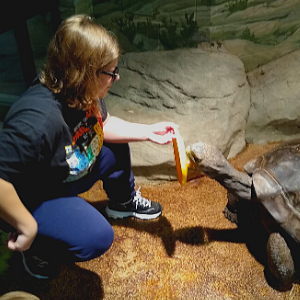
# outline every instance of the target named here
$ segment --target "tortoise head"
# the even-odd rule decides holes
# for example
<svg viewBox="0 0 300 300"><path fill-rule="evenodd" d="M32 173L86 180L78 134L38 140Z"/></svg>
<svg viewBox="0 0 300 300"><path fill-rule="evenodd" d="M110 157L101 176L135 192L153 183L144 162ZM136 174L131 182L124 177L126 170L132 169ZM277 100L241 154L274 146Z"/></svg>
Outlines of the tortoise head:
<svg viewBox="0 0 300 300"><path fill-rule="evenodd" d="M217 165L220 165L221 162L225 160L225 159L222 153L214 146L207 144L203 142L198 142L187 147L186 150L187 157L190 163L190 167L202 172L207 173L213 168Z"/></svg>
<svg viewBox="0 0 300 300"><path fill-rule="evenodd" d="M204 159L205 157L203 149L203 147L201 147L200 143L196 143L198 144L193 144L186 147L186 154L188 159L189 165L193 168L201 171L201 163Z"/></svg>

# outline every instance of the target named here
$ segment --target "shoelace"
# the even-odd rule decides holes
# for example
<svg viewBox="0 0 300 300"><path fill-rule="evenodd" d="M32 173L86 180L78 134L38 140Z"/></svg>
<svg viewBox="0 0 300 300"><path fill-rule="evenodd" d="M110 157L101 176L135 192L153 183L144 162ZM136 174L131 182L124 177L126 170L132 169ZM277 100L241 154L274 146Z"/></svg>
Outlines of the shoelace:
<svg viewBox="0 0 300 300"><path fill-rule="evenodd" d="M40 268L43 268L47 266L48 264L48 262L46 261L44 261L36 256L32 256L32 258L34 262L36 265L37 266Z"/></svg>
<svg viewBox="0 0 300 300"><path fill-rule="evenodd" d="M141 195L140 188L142 187L139 187L138 190L137 190L133 200L134 204L135 203L137 209L138 205L140 205L144 207L151 207L151 201L147 199L142 197Z"/></svg>

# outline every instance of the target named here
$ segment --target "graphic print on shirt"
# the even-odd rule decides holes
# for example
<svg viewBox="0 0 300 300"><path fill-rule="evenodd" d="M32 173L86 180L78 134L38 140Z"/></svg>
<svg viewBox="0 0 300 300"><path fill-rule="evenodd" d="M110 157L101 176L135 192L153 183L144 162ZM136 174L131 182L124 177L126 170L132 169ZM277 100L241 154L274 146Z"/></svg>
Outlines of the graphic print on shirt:
<svg viewBox="0 0 300 300"><path fill-rule="evenodd" d="M91 169L94 164L103 144L103 136L102 123L101 116L96 117L92 115L91 111L87 111L85 116L77 125L74 129L73 141L72 145L65 146L66 156L66 160L69 166L69 174L65 181L65 182L69 182L74 181L79 179L88 173Z"/></svg>

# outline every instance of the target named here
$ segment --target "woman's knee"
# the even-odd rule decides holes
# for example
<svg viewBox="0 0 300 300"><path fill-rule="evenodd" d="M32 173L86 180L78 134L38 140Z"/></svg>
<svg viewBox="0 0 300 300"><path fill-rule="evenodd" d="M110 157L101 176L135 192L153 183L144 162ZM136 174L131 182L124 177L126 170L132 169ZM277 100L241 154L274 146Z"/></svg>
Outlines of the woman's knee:
<svg viewBox="0 0 300 300"><path fill-rule="evenodd" d="M104 228L103 226L99 226L87 234L86 238L81 241L82 245L78 247L79 252L74 249L75 251L76 261L87 261L93 259L102 255L109 250L113 242L114 238L114 232L113 228L109 225Z"/></svg>
<svg viewBox="0 0 300 300"><path fill-rule="evenodd" d="M112 227L105 217L97 210L83 199L77 196L54 199L44 202L32 212L39 225L39 235L43 236L55 241L60 241L62 244L62 251L67 257L73 261L86 261L99 256L106 252L110 247L114 238L114 232Z"/></svg>

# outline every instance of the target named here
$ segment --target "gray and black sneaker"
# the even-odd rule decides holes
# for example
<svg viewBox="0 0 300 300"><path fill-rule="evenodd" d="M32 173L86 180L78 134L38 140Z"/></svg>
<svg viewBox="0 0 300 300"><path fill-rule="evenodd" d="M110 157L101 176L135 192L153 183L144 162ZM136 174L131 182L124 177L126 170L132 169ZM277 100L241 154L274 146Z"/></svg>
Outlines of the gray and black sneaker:
<svg viewBox="0 0 300 300"><path fill-rule="evenodd" d="M21 252L24 266L25 270L32 276L38 279L47 279L55 277L57 274L57 264L55 263L51 263L40 258L25 251L26 252Z"/></svg>
<svg viewBox="0 0 300 300"><path fill-rule="evenodd" d="M136 192L135 196L126 203L109 203L106 209L106 213L108 217L116 219L120 218L133 217L146 220L154 219L160 216L162 212L162 208L161 204L149 200L141 196L140 187Z"/></svg>

